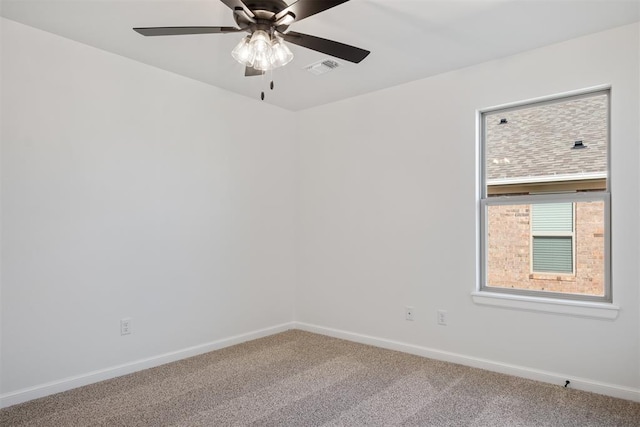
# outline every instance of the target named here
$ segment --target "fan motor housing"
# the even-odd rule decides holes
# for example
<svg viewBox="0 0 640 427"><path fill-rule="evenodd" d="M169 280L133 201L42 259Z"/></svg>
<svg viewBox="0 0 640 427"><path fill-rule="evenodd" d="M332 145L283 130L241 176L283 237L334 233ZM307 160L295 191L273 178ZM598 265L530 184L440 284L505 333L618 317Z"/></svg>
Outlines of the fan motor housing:
<svg viewBox="0 0 640 427"><path fill-rule="evenodd" d="M273 24L275 15L288 7L287 3L282 0L249 0L244 2L248 9L250 9L255 16L257 24L250 21L242 14L234 13L233 15L235 21L240 28L247 28L249 32L253 32L256 29L264 29L271 32L273 29ZM283 32L288 28L288 26L282 25L278 27L278 31Z"/></svg>

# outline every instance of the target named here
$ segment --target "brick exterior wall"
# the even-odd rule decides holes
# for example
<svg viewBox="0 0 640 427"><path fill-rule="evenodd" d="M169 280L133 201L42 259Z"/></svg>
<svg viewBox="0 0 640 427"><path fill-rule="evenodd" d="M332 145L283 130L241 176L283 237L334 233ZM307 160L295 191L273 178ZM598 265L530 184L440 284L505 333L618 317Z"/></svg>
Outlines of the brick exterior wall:
<svg viewBox="0 0 640 427"><path fill-rule="evenodd" d="M531 265L530 205L520 205L488 206L488 263L488 286L495 287L524 289L603 296L604 292L604 202L581 202L575 204L575 274L532 273Z"/></svg>

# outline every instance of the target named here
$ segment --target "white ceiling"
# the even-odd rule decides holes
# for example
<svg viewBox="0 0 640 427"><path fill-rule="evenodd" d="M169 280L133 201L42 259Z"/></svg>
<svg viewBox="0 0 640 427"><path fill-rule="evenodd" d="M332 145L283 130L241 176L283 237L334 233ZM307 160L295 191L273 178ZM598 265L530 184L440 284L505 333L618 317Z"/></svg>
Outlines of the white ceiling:
<svg viewBox="0 0 640 427"><path fill-rule="evenodd" d="M332 72L318 76L303 70L306 66L331 57L290 44L295 58L290 64L274 72L275 90L269 91L269 77L244 77L244 68L232 59L230 52L245 33L155 37L144 37L134 32L131 27L164 26L235 26L231 10L218 0L2 0L0 13L3 17L243 95L260 102L260 92L265 90L267 103L296 111L381 89L622 25L640 20L640 0L468 0L353 0L293 24L291 30L334 40L370 50L371 54L358 65L337 59L341 66Z"/></svg>

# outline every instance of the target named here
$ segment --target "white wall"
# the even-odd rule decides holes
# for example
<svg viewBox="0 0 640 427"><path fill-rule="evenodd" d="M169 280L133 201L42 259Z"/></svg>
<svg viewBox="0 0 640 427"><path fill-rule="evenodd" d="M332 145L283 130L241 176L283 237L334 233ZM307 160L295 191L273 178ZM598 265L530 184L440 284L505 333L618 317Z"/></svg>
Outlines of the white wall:
<svg viewBox="0 0 640 427"><path fill-rule="evenodd" d="M615 393L640 399L639 296L639 114L639 34L635 24L313 109L300 113L300 130L304 136L300 149L299 276L296 307L298 320L312 329L391 346L397 342L428 350L437 355L463 361L488 361L491 368L511 366L513 372L536 374L541 378L576 378L602 386L597 390L618 389ZM470 295L476 285L476 202L477 198L476 147L476 113L478 109L606 84L612 85L612 131L611 152L613 285L615 302L621 306L618 318L611 321L474 305ZM448 310L448 326L436 325L436 310ZM404 321L404 306L415 306L415 322Z"/></svg>
<svg viewBox="0 0 640 427"><path fill-rule="evenodd" d="M292 121L294 114L9 21L2 20L2 349L1 393L6 395L29 388L267 328L291 321L294 289L295 138L261 132L275 121ZM129 315L134 321L134 335L120 337L119 320Z"/></svg>

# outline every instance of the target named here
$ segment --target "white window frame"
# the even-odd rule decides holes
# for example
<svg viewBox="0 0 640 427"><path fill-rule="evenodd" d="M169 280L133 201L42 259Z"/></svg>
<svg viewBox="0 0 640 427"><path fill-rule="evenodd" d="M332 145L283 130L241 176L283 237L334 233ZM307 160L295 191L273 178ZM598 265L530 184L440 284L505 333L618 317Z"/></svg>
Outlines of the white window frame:
<svg viewBox="0 0 640 427"><path fill-rule="evenodd" d="M473 301L478 304L579 316L612 319L617 317L619 307L613 304L613 295L611 277L611 216L610 173L611 89L608 85L585 90L496 107L477 111L479 179L478 192L478 231L479 235L478 278L475 290L472 294ZM599 95L607 95L608 106L607 111L608 138L606 191L576 192L497 196L487 197L486 165L486 138L484 124L484 116L489 113L504 112ZM487 211L489 206L562 202L576 203L600 200L604 205L604 296L584 295L532 290L492 287L487 284L487 261L488 249L487 245L488 219Z"/></svg>

